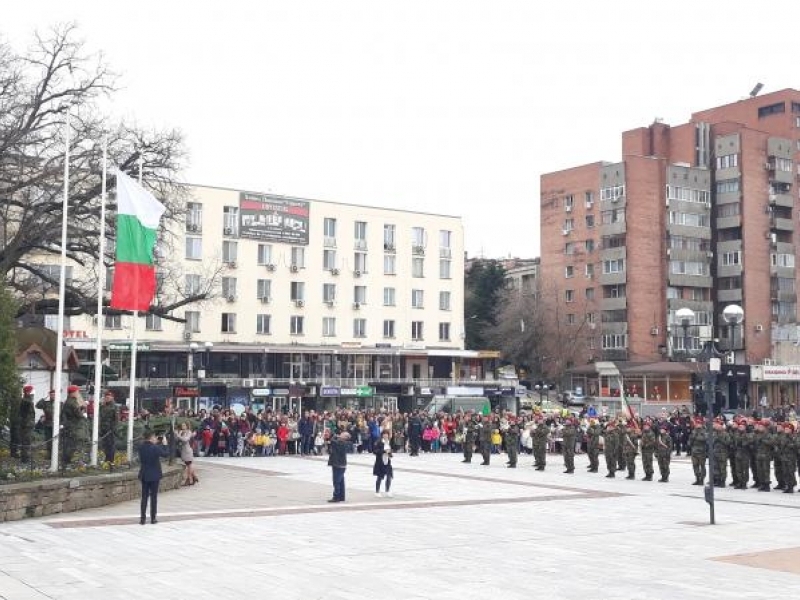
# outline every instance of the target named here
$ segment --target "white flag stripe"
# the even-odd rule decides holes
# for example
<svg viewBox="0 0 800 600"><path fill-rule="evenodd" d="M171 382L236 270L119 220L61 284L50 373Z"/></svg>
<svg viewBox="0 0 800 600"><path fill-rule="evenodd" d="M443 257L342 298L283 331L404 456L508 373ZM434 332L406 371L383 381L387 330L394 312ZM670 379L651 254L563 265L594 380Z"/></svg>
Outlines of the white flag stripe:
<svg viewBox="0 0 800 600"><path fill-rule="evenodd" d="M118 169L116 174L117 182L117 207L118 214L122 214L135 216L143 226L149 229L157 229L162 215L165 211L165 207L151 193Z"/></svg>

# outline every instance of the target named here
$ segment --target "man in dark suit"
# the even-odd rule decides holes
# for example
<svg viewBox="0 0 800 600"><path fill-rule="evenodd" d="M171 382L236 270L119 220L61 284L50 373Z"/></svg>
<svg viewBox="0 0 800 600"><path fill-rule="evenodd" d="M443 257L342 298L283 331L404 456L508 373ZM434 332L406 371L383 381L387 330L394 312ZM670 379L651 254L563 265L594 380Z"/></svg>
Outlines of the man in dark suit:
<svg viewBox="0 0 800 600"><path fill-rule="evenodd" d="M350 434L346 432L342 432L338 437L332 439L330 443L328 466L332 467L333 491L333 496L328 502L345 502L345 473L347 465L347 447L350 440Z"/></svg>
<svg viewBox="0 0 800 600"><path fill-rule="evenodd" d="M157 524L157 499L160 480L162 476L161 459L168 457L169 448L161 443L161 438L157 439L154 432L150 431L145 433L145 439L139 449L140 467L139 477L142 485L140 520L141 525L145 525L147 508L149 498L151 523Z"/></svg>

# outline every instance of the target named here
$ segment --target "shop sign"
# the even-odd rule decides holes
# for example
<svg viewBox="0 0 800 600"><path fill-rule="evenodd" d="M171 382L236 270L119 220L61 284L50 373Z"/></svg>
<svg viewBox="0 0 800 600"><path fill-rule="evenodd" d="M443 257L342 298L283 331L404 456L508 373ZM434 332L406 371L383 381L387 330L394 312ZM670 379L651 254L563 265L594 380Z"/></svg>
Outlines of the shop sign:
<svg viewBox="0 0 800 600"><path fill-rule="evenodd" d="M320 389L320 395L324 397L332 397L340 395L340 388L336 386L322 386Z"/></svg>

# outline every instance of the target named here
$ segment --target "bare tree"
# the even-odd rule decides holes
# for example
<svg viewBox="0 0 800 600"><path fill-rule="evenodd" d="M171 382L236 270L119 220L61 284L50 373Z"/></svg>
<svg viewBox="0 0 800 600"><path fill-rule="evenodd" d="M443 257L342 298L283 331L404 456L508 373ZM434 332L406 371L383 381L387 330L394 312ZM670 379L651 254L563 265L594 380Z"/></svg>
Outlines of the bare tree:
<svg viewBox="0 0 800 600"><path fill-rule="evenodd" d="M46 35L35 34L33 47L22 55L0 43L0 231L0 273L18 301L20 314L44 314L56 312L59 300L52 290L58 287L58 275L45 265L59 263L61 232L66 121L70 112L70 151L69 216L67 254L83 275L68 280L64 312L70 316L96 311L96 268L113 264L114 245L110 243L105 257L99 257L100 192L102 183L101 140L107 135L109 164L137 178L141 164L143 183L167 206L163 226L183 221L187 189L177 181L185 155L183 137L179 131L150 131L125 123L113 124L103 115L100 104L114 94L117 78L100 55L87 54L72 24L55 28ZM170 312L181 306L211 298L212 283L188 295L178 284L164 289L150 311L168 319L180 320ZM113 193L109 194L107 238L115 239L115 202ZM177 243L162 232L161 244L165 247ZM114 177L108 178L109 191L113 192ZM87 148L86 141L96 142Z"/></svg>
<svg viewBox="0 0 800 600"><path fill-rule="evenodd" d="M496 309L495 324L487 335L492 346L500 350L505 360L532 373L538 373L544 344L545 325L543 311L536 292L525 292L515 289L507 289L501 295Z"/></svg>

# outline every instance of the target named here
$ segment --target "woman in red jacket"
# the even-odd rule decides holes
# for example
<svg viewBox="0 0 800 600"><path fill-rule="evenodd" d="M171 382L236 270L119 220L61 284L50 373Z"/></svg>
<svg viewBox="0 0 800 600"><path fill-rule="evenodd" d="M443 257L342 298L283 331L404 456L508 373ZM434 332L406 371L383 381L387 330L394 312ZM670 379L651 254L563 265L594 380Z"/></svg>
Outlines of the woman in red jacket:
<svg viewBox="0 0 800 600"><path fill-rule="evenodd" d="M287 450L287 444L290 434L290 430L285 421L283 421L279 427L277 431L277 436L279 444L279 455L285 455Z"/></svg>

